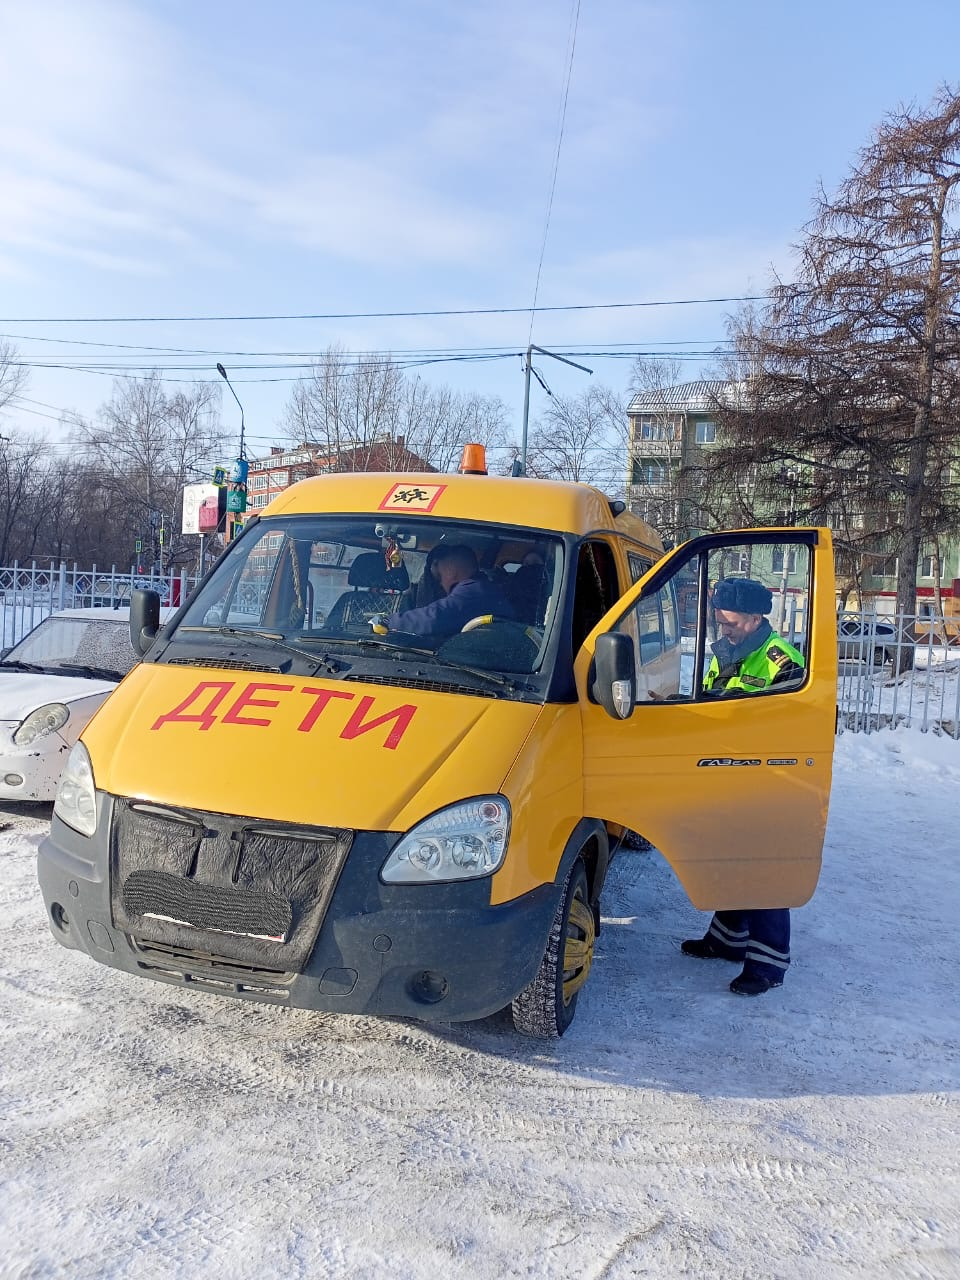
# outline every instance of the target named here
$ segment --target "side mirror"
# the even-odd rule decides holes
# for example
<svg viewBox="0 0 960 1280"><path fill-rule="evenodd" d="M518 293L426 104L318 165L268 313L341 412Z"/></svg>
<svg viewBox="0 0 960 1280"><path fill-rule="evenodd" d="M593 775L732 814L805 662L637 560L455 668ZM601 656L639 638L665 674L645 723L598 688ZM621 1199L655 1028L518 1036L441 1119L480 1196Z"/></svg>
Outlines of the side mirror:
<svg viewBox="0 0 960 1280"><path fill-rule="evenodd" d="M633 640L627 635L617 632L608 632L597 637L595 652L595 676L592 692L595 699L613 719L625 720L632 715L635 705L636 672Z"/></svg>
<svg viewBox="0 0 960 1280"><path fill-rule="evenodd" d="M131 598L129 619L131 642L135 651L142 656L149 650L158 633L160 624L160 595L155 591L143 589L133 590Z"/></svg>

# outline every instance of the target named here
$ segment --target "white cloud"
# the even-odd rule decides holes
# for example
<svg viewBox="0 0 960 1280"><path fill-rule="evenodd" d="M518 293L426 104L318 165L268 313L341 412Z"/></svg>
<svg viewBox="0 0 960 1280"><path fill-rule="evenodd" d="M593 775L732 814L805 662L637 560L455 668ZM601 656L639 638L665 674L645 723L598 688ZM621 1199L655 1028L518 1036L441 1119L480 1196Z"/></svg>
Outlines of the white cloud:
<svg viewBox="0 0 960 1280"><path fill-rule="evenodd" d="M549 5L522 12L504 3L459 11L453 20L443 5L420 4L410 13L383 6L368 31L333 16L313 62L292 52L287 71L282 37L296 38L298 19L314 15L310 6L293 6L262 50L248 46L239 65L224 56L211 36L217 12L197 11L181 29L164 23L165 11L109 0L36 0L11 14L0 64L0 110L10 126L0 141L0 242L125 270L149 275L172 249L185 264L213 264L273 247L377 264L471 264L480 254L506 262L513 244L525 253L546 203L568 15L545 26ZM566 181L579 165L600 166L661 128L661 110L653 102L637 113L635 92L611 91L611 48L594 49L585 35L578 50L561 178ZM635 5L626 31L666 22L659 7Z"/></svg>
<svg viewBox="0 0 960 1280"><path fill-rule="evenodd" d="M0 141L0 243L13 244L135 271L151 271L151 255L174 247L189 261L224 252L220 232L266 242L274 240L370 261L450 261L489 249L497 233L497 217L482 217L409 162L407 138L394 148L356 138L356 151L325 146L323 133L310 145L289 141L281 104L261 105L238 97L231 87L202 81L201 70L173 35L148 18L115 4L85 5L82 11L47 1L17 19L0 89L0 110L13 126Z"/></svg>

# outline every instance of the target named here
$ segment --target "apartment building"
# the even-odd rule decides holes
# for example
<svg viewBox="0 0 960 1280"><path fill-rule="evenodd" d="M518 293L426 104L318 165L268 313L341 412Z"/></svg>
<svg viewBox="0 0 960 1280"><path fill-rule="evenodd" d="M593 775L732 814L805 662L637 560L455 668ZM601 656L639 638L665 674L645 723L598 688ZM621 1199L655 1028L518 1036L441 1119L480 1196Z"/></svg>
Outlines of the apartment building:
<svg viewBox="0 0 960 1280"><path fill-rule="evenodd" d="M723 380L701 380L664 387L636 395L628 406L630 437L626 496L631 510L678 541L709 531L698 526L697 494L683 473L718 442L718 407L731 402L737 385ZM928 545L923 549L916 577L919 613L932 611L937 591L945 599L960 599L960 539L944 535L938 546ZM880 612L891 611L896 598L897 558L893 556L862 557L859 574L861 606L875 606ZM790 578L790 566L777 563L770 568ZM783 523L786 512L771 514L771 523Z"/></svg>

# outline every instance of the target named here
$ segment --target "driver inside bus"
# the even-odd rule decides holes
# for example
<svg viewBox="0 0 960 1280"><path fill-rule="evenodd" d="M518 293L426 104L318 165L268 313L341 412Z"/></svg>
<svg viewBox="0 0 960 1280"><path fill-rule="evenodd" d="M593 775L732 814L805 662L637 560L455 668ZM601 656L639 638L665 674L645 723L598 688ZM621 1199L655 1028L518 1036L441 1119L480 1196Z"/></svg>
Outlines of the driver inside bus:
<svg viewBox="0 0 960 1280"><path fill-rule="evenodd" d="M432 557L429 571L443 592L438 599L427 605L377 619L372 624L376 632L395 631L443 640L461 631L466 623L479 616L488 615L514 620L514 612L503 593L480 572L476 554L469 546L451 545L437 550Z"/></svg>

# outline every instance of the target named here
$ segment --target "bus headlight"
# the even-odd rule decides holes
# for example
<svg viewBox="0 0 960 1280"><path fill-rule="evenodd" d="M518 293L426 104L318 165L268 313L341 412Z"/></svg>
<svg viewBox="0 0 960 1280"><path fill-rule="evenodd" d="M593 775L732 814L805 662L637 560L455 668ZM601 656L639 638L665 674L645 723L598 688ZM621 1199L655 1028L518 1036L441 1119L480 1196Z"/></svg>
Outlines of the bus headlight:
<svg viewBox="0 0 960 1280"><path fill-rule="evenodd" d="M464 801L434 813L406 834L394 848L381 870L381 878L384 882L405 884L463 880L491 875L502 864L508 845L512 811L507 799L500 795L488 795Z"/></svg>
<svg viewBox="0 0 960 1280"><path fill-rule="evenodd" d="M78 741L71 751L59 781L54 802L54 813L69 826L85 836L92 836L96 829L96 797L92 767L88 753L83 743Z"/></svg>

